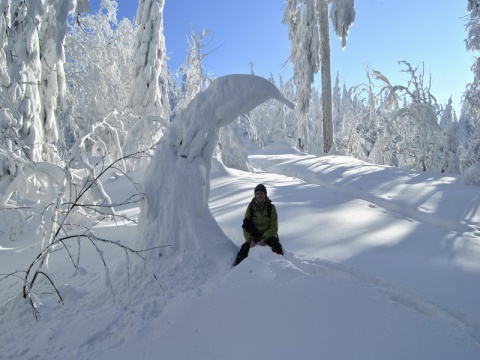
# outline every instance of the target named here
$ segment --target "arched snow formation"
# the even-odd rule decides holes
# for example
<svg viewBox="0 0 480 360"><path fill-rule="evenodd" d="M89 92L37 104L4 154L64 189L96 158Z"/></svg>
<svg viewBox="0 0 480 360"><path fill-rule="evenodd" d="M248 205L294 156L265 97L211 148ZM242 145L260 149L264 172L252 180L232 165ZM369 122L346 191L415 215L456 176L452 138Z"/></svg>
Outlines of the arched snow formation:
<svg viewBox="0 0 480 360"><path fill-rule="evenodd" d="M160 141L155 155L146 171L143 186L144 200L140 214L139 231L140 248L149 248L160 246L168 246L160 249L162 256L179 255L185 262L202 255L214 262L231 256L236 248L219 227L208 208L211 162L213 153L218 141L218 129L231 123L239 116L253 109L268 99L277 99L293 109L293 104L285 98L273 84L262 77L238 74L221 77L212 82L206 90L198 94L173 121Z"/></svg>

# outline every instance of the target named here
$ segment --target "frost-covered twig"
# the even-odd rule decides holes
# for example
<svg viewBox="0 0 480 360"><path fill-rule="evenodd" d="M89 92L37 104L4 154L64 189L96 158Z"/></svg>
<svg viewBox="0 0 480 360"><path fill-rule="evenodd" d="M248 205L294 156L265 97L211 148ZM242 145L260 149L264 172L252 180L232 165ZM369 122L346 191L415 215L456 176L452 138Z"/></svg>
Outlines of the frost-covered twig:
<svg viewBox="0 0 480 360"><path fill-rule="evenodd" d="M23 279L22 294L29 302L33 309L34 315L38 318L38 306L40 302L35 291L39 278L43 277L54 290L60 302L64 302L53 276L45 269L50 257L54 254L65 252L76 271L80 268L80 250L85 241L93 245L99 255L105 270L106 283L112 291L109 269L99 244L104 244L122 249L128 256L132 255L144 260L143 253L163 246L144 249L135 249L123 244L119 240L100 237L92 230L100 221L106 217L118 222L132 222L136 224L136 220L115 212L115 208L135 203L141 200L141 195L135 194L120 202L113 202L103 187L102 181L113 171L118 171L126 175L123 167L117 165L126 159L141 156L152 149L146 149L110 162L106 160L106 155L101 159L81 177L74 175L79 173L67 167L48 172L43 164L35 165L44 177L41 184L45 187L52 186L51 190L43 200L43 209L39 210L40 224L36 233L43 239L40 251L29 265L26 271L18 272L13 272L0 279L14 276ZM27 202L29 196L38 194L29 190L21 192ZM36 173L32 173L32 180L28 180L25 185L25 189L30 186L29 181L34 181ZM79 215L88 220L86 224L78 221ZM78 247L76 251L72 248L71 243L76 243ZM22 200L22 196L15 198L19 205ZM12 194L17 190L12 186ZM33 168L29 163L28 168ZM58 175L63 173L63 178ZM52 199L54 193L56 198Z"/></svg>

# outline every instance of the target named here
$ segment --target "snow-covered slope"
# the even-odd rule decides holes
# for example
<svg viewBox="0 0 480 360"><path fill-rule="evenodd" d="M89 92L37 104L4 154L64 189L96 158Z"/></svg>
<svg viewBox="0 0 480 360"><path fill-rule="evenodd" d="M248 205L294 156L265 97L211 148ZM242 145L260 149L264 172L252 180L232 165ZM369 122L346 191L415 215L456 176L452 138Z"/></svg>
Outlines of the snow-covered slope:
<svg viewBox="0 0 480 360"><path fill-rule="evenodd" d="M199 268L160 258L156 280L143 284L130 283L125 275L130 269L122 251L104 251L111 270L109 283L105 282L104 269L94 251L85 249L83 271L75 273L67 259L58 259L50 268L52 276L58 283L66 304L58 305L54 294L41 294L40 319L35 321L28 305L19 299L3 303L20 289L11 278L1 282L0 334L1 358L96 359L293 359L478 359L480 354L480 216L478 188L456 185L455 179L434 174L375 166L344 157L334 156L319 158L304 155L282 144L275 144L265 149L250 151L250 159L257 169L255 174L225 168L218 161L212 164L209 208L223 231L238 247L243 242L240 224L256 183L264 183L279 212L281 241L287 251L284 257L274 254L267 248L254 247L246 260L231 270L221 267L214 275L208 263ZM10 243L2 238L0 253L0 273L22 268L27 258L37 255L35 245ZM135 243L135 226L103 224L98 231L128 243ZM123 196L133 189L123 187L121 177L104 187ZM125 212L138 215L138 208L125 208Z"/></svg>

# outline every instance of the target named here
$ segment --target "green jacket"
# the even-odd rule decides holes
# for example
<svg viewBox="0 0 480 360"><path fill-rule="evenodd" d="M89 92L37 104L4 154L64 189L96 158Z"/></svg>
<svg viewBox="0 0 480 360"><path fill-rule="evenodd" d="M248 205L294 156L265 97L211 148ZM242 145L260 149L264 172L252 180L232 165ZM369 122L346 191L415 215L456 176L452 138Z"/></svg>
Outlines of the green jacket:
<svg viewBox="0 0 480 360"><path fill-rule="evenodd" d="M262 235L265 240L269 238L277 235L278 231L278 217L276 209L270 199L266 196L261 207L254 197L246 209L245 218L252 220L254 224L259 231ZM244 229L243 230L244 237L246 241L255 240L258 242L261 239L254 239L253 236ZM270 208L270 215L268 209L268 208ZM253 218L251 217L253 212Z"/></svg>

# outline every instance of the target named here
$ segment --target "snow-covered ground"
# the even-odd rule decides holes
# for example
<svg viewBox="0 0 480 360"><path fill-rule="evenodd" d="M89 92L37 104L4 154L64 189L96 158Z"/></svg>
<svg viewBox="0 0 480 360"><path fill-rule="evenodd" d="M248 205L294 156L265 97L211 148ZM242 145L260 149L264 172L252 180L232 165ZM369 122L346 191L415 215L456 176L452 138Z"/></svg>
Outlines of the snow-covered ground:
<svg viewBox="0 0 480 360"><path fill-rule="evenodd" d="M233 269L224 261L214 264L205 260L183 262L168 257L151 260L159 263L154 273L145 270L144 279L140 262L126 259L125 253L117 248L102 248L109 271L107 275L95 248L82 246L82 268L76 272L65 252L52 256L49 272L65 301L62 306L47 283L42 286L51 293L38 293L39 321L35 320L29 304L17 297L21 292L21 281L12 276L0 282L0 359L7 359L311 359L480 359L480 188L457 185L452 177L373 165L342 156L314 157L300 153L285 144L278 143L263 149L249 151L249 157L257 172L251 173L228 169L213 161L211 177L210 210L220 227L236 246L224 247L221 256L232 260L236 249L243 241L241 230L243 216L256 184L264 182L279 214L280 239L287 251L283 258L266 248L254 247L245 261ZM0 245L0 274L24 270L38 253L38 241L30 237L12 242L4 228ZM120 240L133 247L136 242L136 226L132 224L104 224L96 228L102 236ZM125 198L135 189L123 176L104 185L114 200ZM121 210L136 218L140 210L132 205ZM218 237L218 229L212 219L212 238ZM143 171L133 174L137 181L142 181Z"/></svg>

